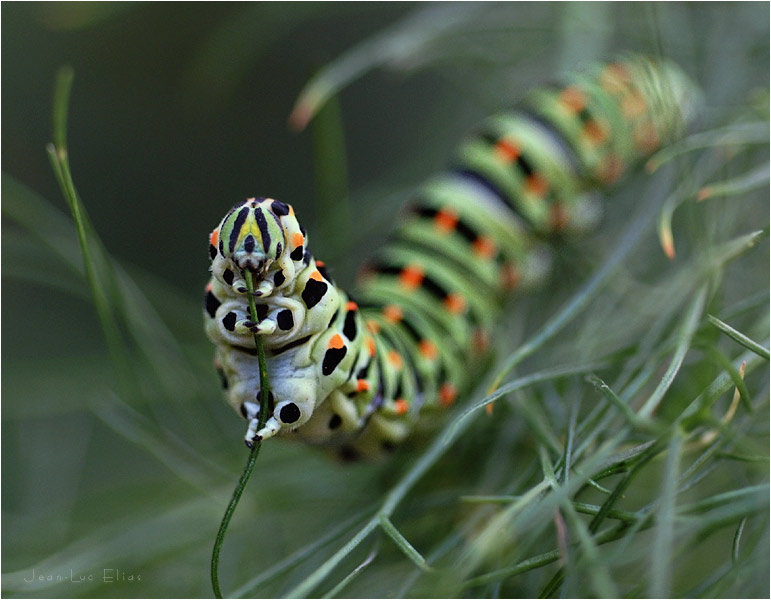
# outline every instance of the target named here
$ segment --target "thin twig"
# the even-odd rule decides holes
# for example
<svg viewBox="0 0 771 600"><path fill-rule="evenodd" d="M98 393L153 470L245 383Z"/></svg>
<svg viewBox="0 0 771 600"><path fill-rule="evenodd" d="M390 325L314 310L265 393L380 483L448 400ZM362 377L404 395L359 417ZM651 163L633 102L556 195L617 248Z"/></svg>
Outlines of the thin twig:
<svg viewBox="0 0 771 600"><path fill-rule="evenodd" d="M214 544L211 561L211 577L212 587L216 598L222 598L218 574L219 556L227 529L246 485L251 475L263 442L259 439L253 445L244 469L225 512ZM265 354L261 338L255 332L254 339L258 354L260 378L261 401L258 422L259 422L258 431L264 426L268 416L268 400L270 389ZM251 272L245 269L244 274L249 302L250 317L253 321L258 322L256 307L253 292L254 286Z"/></svg>

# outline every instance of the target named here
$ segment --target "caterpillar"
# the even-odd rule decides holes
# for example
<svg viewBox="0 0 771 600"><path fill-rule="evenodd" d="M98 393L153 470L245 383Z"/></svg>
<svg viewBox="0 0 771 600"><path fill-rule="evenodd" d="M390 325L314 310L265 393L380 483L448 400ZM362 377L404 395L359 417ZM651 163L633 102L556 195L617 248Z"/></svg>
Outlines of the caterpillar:
<svg viewBox="0 0 771 600"><path fill-rule="evenodd" d="M281 434L335 449L343 458L378 457L392 451L421 419L428 420L453 403L472 383L469 356L483 356L491 331L513 289L532 287L544 278L550 265L539 241L544 235L585 229L598 215L589 192L615 183L629 166L680 135L691 110L694 87L675 65L639 56L628 56L606 65L597 65L570 77L566 83L538 88L513 109L491 117L460 146L450 168L426 183L407 207L390 240L363 269L353 297L335 284L324 264L310 253L307 234L289 204L270 198L251 198L234 206L209 236L211 275L205 294L205 330L215 347L215 361L228 401L247 422L246 445ZM254 334L262 335L272 389L267 399L261 395ZM250 319L244 271L253 273L258 322ZM270 416L263 428L257 429L261 402L267 402Z"/></svg>

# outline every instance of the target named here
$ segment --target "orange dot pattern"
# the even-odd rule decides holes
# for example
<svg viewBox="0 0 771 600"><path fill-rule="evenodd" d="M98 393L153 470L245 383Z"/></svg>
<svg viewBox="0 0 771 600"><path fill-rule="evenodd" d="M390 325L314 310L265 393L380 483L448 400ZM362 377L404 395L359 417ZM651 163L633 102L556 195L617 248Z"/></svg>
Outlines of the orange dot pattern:
<svg viewBox="0 0 771 600"><path fill-rule="evenodd" d="M416 265L409 265L401 271L399 278L401 285L408 290L413 290L419 287L422 283L425 276L424 270L420 267Z"/></svg>
<svg viewBox="0 0 771 600"><path fill-rule="evenodd" d="M388 305L383 308L383 315L386 320L392 323L397 323L402 320L403 316L403 312L401 308L397 305Z"/></svg>
<svg viewBox="0 0 771 600"><path fill-rule="evenodd" d="M458 215L450 209L442 209L437 214L434 221L437 229L442 233L448 233L454 230L458 222Z"/></svg>
<svg viewBox="0 0 771 600"><path fill-rule="evenodd" d="M328 348L335 349L339 349L344 347L344 342L340 334L336 334L328 341Z"/></svg>
<svg viewBox="0 0 771 600"><path fill-rule="evenodd" d="M276 296L296 294L306 302L306 318L327 327L325 335L307 338L326 340L321 375L345 374L345 393L361 416L382 410L390 420L417 410L416 394L426 394L426 405L452 406L473 371L472 358L489 351L492 320L504 293L529 280L533 236L567 230L576 205L571 195L598 183L611 184L622 175L628 155L647 153L659 148L664 130L657 132L658 119L651 119L646 86L634 82L641 69L615 62L597 73L596 84L579 83L545 90L546 103L487 122L476 138L464 148L449 177L437 179L418 193L406 211L411 228L397 229L395 241L384 253L376 255L362 272L362 306L342 295L341 301L320 303L324 316L316 307L322 290L335 290L322 261L311 257L306 236L294 224L284 232L287 252L293 250L294 269L270 267L265 279L276 284ZM234 291L223 285L238 271L220 264L229 258L215 252L223 234L218 227L208 235L216 276L207 286L205 309L215 324L232 332L233 314L218 310ZM277 310L268 314L266 296L257 303L285 332L292 331L297 312ZM281 219L295 216L293 207L271 199L256 199ZM339 428L343 415L333 414L329 429ZM618 124L626 128L626 133L613 130ZM605 111L612 101L617 110ZM493 414L492 402L485 409Z"/></svg>

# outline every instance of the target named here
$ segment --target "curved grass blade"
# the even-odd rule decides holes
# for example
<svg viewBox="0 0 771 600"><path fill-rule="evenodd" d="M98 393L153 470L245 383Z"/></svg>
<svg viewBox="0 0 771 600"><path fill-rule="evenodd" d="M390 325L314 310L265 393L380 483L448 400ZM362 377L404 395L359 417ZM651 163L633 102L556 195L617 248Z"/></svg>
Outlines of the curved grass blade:
<svg viewBox="0 0 771 600"><path fill-rule="evenodd" d="M769 350L733 328L713 315L709 314L706 316L708 322L716 327L722 332L738 343L766 360L770 360Z"/></svg>
<svg viewBox="0 0 771 600"><path fill-rule="evenodd" d="M297 131L303 130L327 101L344 87L370 70L385 64L396 64L421 53L434 39L451 31L464 24L470 16L485 8L483 3L454 3L449 5L433 5L417 10L399 22L356 46L320 70L302 89L289 118L290 127Z"/></svg>

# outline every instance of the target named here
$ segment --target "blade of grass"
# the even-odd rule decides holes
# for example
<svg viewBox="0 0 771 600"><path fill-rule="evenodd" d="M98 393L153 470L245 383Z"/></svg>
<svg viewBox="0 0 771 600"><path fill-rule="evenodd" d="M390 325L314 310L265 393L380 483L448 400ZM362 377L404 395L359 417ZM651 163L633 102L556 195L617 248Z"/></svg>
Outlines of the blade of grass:
<svg viewBox="0 0 771 600"><path fill-rule="evenodd" d="M676 157L696 150L718 146L743 146L749 144L759 144L768 143L768 124L761 122L737 124L718 129L696 133L677 143L667 146L652 156L647 162L645 168L651 174L666 163Z"/></svg>
<svg viewBox="0 0 771 600"><path fill-rule="evenodd" d="M696 331L708 294L708 286L704 285L697 294L688 311L677 334L677 346L671 361L666 371L657 387L637 412L638 417L649 418L654 413L665 394L672 384L677 373L690 347L693 336Z"/></svg>
<svg viewBox="0 0 771 600"><path fill-rule="evenodd" d="M659 508L657 512L649 574L649 597L670 598L672 582L672 562L675 540L675 521L677 482L679 477L681 453L683 448L683 438L679 431L675 430L669 444L666 464L664 468L662 490L658 500Z"/></svg>
<svg viewBox="0 0 771 600"><path fill-rule="evenodd" d="M579 518L573 504L565 498L559 505L572 532L576 534L582 554L573 560L576 569L580 569L580 573L587 573L592 583L594 593L599 597L611 598L619 596L612 581L606 564L601 563L597 547L583 520ZM556 493L559 489L559 485L554 475L553 468L542 446L539 453L543 467L545 479ZM542 593L540 597L549 597L562 582L566 567L563 567L552 579ZM563 560L567 561L568 557L563 554Z"/></svg>
<svg viewBox="0 0 771 600"><path fill-rule="evenodd" d="M330 574L332 570L379 526L379 517L368 520L368 521L359 531L330 558L297 585L282 595L287 598L306 598L310 597L310 593L316 587Z"/></svg>
<svg viewBox="0 0 771 600"><path fill-rule="evenodd" d="M707 184L700 189L697 195L697 201L703 201L710 198L734 196L746 193L755 189L759 189L767 184L769 180L769 165L765 164L742 175L731 179L721 181L717 183Z"/></svg>
<svg viewBox="0 0 771 600"><path fill-rule="evenodd" d="M741 521L738 526L733 539L732 544L732 550L731 555L732 563L734 566L738 564L740 559L740 546L741 540L743 533L747 520L745 516Z"/></svg>
<svg viewBox="0 0 771 600"><path fill-rule="evenodd" d="M92 254L89 224L73 182L68 160L67 141L67 118L70 94L75 73L71 67L62 67L57 74L53 106L53 142L47 146L48 155L62 192L71 212L75 225L88 283L105 340L122 389L133 389L133 378L128 370L129 364L116 320L110 307L105 290L105 282L100 278L95 260Z"/></svg>
<svg viewBox="0 0 771 600"><path fill-rule="evenodd" d="M409 559L420 569L424 571L429 572L433 570L427 563L425 559L396 528L388 517L380 515L380 525L385 532L396 544Z"/></svg>
<svg viewBox="0 0 771 600"><path fill-rule="evenodd" d="M587 381L593 385L599 391L617 408L629 426L635 429L641 429L651 431L654 426L652 422L648 419L642 418L635 414L627 404L620 398L613 391L602 379L593 374L586 377Z"/></svg>
<svg viewBox="0 0 771 600"><path fill-rule="evenodd" d="M457 435L457 429L473 414L504 395L540 382L556 379L572 375L579 375L603 368L608 363L600 362L561 367L545 370L535 374L513 380L502 386L496 385L494 390L479 401L473 403L461 413L444 435L448 441Z"/></svg>
<svg viewBox="0 0 771 600"><path fill-rule="evenodd" d="M319 112L312 126L312 144L314 160L315 187L318 206L317 213L319 224L319 237L324 243L330 259L338 260L351 256L348 245L353 238L352 232L353 222L348 190L347 158L340 105L336 96L332 96Z"/></svg>
<svg viewBox="0 0 771 600"><path fill-rule="evenodd" d="M323 68L308 82L300 93L289 119L290 126L297 131L304 129L330 97L337 93L345 86L368 71L384 64L396 64L412 56L419 55L433 39L450 31L465 23L470 16L484 8L475 2L463 5L433 6L418 9L394 25L360 43Z"/></svg>
<svg viewBox="0 0 771 600"><path fill-rule="evenodd" d="M365 514L372 511L367 509L345 520L314 541L276 563L233 592L232 597L237 598L257 595L257 588L273 580L301 562L341 535L357 522L362 520Z"/></svg>
<svg viewBox="0 0 771 600"><path fill-rule="evenodd" d="M769 361L771 356L768 349L764 347L711 314L708 314L706 318L709 323L713 325L729 337L741 345Z"/></svg>
<svg viewBox="0 0 771 600"><path fill-rule="evenodd" d="M335 586L325 594L321 598L332 598L337 597L342 590L354 579L361 573L361 571L372 563L377 555L377 543L370 553L357 567Z"/></svg>
<svg viewBox="0 0 771 600"><path fill-rule="evenodd" d="M741 400L746 410L751 413L753 409L749 392L743 378L744 369L741 367L737 370L729 358L713 346L708 346L705 351L707 355L725 370L731 377L736 387L736 392Z"/></svg>
<svg viewBox="0 0 771 600"><path fill-rule="evenodd" d="M708 385L704 391L686 406L677 418L677 423L686 423L691 419L697 418L702 410L706 410L717 401L720 396L730 390L735 385L733 379L730 374L724 372L719 375ZM765 360L753 352L747 351L734 361L734 365L737 370L741 368L742 363L745 363L745 374L749 374Z"/></svg>

